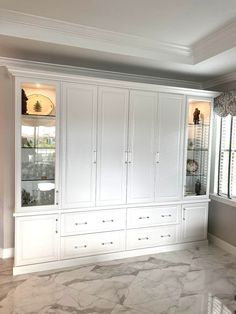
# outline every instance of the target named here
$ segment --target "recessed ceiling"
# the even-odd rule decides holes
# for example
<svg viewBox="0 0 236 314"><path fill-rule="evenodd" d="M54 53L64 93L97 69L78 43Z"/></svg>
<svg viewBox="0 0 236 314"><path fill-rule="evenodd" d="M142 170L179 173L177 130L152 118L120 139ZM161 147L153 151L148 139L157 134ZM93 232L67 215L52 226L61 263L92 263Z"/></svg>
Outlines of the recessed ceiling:
<svg viewBox="0 0 236 314"><path fill-rule="evenodd" d="M92 0L88 1L80 0L54 0L48 1L46 6L44 1L35 2L24 0L19 1L7 0L0 0L0 56L89 67L130 73L169 77L198 81L205 81L232 72L236 70L236 39L233 32L236 27L236 0L209 0L203 1L195 0L150 0L146 1L136 0Z"/></svg>
<svg viewBox="0 0 236 314"><path fill-rule="evenodd" d="M219 28L235 17L236 11L236 5L235 0L166 0L80 0L71 0L69 1L61 0L39 1L33 1L23 0L19 1L11 0L0 0L0 7L7 9L69 22L127 34L135 35L155 40L169 42L184 45L190 45Z"/></svg>

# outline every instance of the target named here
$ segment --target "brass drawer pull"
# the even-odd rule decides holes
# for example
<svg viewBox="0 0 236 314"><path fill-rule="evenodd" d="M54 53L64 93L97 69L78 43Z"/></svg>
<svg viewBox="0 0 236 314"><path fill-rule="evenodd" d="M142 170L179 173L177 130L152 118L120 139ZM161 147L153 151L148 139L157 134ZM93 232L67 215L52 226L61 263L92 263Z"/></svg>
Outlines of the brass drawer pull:
<svg viewBox="0 0 236 314"><path fill-rule="evenodd" d="M173 215L169 214L165 214L167 215L162 214L161 217L171 217Z"/></svg>
<svg viewBox="0 0 236 314"><path fill-rule="evenodd" d="M81 225L87 225L87 222L84 222L80 223L76 222L75 224L76 226Z"/></svg>
<svg viewBox="0 0 236 314"><path fill-rule="evenodd" d="M110 220L102 220L103 223L110 222L114 222L114 220L112 219Z"/></svg>
<svg viewBox="0 0 236 314"><path fill-rule="evenodd" d="M147 216L143 216L139 217L139 219L149 219L151 217Z"/></svg>
<svg viewBox="0 0 236 314"><path fill-rule="evenodd" d="M83 245L81 246L74 246L74 249L82 248L86 248L87 246L88 245Z"/></svg>
<svg viewBox="0 0 236 314"><path fill-rule="evenodd" d="M149 237L145 237L141 238L138 238L139 241L144 240L149 240Z"/></svg>
<svg viewBox="0 0 236 314"><path fill-rule="evenodd" d="M167 237L171 237L171 235L169 234L167 235L161 235L161 238Z"/></svg>
<svg viewBox="0 0 236 314"><path fill-rule="evenodd" d="M102 242L101 245L112 245L114 243L112 242Z"/></svg>

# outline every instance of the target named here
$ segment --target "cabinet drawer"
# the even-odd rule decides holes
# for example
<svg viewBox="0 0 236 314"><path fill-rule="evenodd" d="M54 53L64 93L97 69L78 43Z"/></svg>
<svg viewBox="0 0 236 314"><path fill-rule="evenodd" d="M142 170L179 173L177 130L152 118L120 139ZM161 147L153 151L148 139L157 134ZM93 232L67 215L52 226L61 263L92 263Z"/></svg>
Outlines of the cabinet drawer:
<svg viewBox="0 0 236 314"><path fill-rule="evenodd" d="M97 254L102 254L111 252L115 252L124 250L125 236L125 231L116 231L114 232L97 233L93 234L83 235L64 237L61 238L61 257L62 259L79 257L92 255Z"/></svg>
<svg viewBox="0 0 236 314"><path fill-rule="evenodd" d="M177 239L177 226L162 226L164 227L147 228L128 230L127 233L127 249L134 249L164 245L175 243Z"/></svg>
<svg viewBox="0 0 236 314"><path fill-rule="evenodd" d="M106 210L98 211L84 212L68 213L62 214L61 224L62 228L61 229L61 233L63 236L68 235L90 233L94 232L105 231L120 230L125 228L125 209L117 209L113 210Z"/></svg>
<svg viewBox="0 0 236 314"><path fill-rule="evenodd" d="M181 207L179 206L167 206L165 207L154 207L132 208L128 208L127 211L127 228L132 228L145 227L159 225L164 224L168 224L177 223L179 219L179 214L181 211Z"/></svg>

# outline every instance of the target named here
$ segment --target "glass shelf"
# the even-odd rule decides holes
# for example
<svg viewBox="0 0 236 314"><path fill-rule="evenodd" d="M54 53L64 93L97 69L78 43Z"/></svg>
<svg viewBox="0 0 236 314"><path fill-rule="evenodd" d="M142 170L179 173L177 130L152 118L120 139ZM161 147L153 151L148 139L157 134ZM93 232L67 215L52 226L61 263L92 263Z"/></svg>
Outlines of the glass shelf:
<svg viewBox="0 0 236 314"><path fill-rule="evenodd" d="M196 152L198 152L196 151L203 152L201 151L208 152L209 149L207 148L197 148L193 149L189 148L186 150Z"/></svg>
<svg viewBox="0 0 236 314"><path fill-rule="evenodd" d="M205 127L209 127L209 124L203 123L200 122L199 124L189 123L188 122L188 126L203 127L201 126Z"/></svg>
<svg viewBox="0 0 236 314"><path fill-rule="evenodd" d="M55 178L40 178L42 179L38 178L40 179L36 178L34 179L28 178L30 179L22 179L22 182L32 182L30 181L35 182L51 181L55 181Z"/></svg>
<svg viewBox="0 0 236 314"><path fill-rule="evenodd" d="M54 150L57 148L53 147L35 147L23 146L20 148L24 149L28 149L37 150L37 149L48 150L49 149Z"/></svg>
<svg viewBox="0 0 236 314"><path fill-rule="evenodd" d="M57 117L54 115L46 115L32 114L22 114L22 117L25 118L31 118L35 119L40 118L47 118L45 119L50 118L48 119L53 118Z"/></svg>

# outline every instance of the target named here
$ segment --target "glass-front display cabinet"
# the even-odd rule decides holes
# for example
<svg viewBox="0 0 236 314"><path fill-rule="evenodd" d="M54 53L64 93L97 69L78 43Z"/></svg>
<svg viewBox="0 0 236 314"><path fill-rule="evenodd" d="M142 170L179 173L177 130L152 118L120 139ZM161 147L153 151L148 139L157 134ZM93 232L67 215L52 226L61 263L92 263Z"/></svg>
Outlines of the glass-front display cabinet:
<svg viewBox="0 0 236 314"><path fill-rule="evenodd" d="M56 177L57 169L57 102L56 91L57 89L55 85L40 84L35 82L31 83L24 82L19 85L20 89L20 94L17 101L20 103L19 113L21 117L20 134L20 179L19 177L20 184L18 196L18 206L22 208L36 207L57 205L57 179Z"/></svg>
<svg viewBox="0 0 236 314"><path fill-rule="evenodd" d="M211 116L212 104L211 100L188 99L187 108L187 132L186 155L186 162L184 194L185 197L202 196L207 195L208 191L208 186L209 160L209 156L210 148L209 150Z"/></svg>

